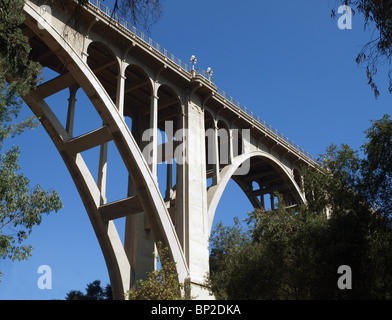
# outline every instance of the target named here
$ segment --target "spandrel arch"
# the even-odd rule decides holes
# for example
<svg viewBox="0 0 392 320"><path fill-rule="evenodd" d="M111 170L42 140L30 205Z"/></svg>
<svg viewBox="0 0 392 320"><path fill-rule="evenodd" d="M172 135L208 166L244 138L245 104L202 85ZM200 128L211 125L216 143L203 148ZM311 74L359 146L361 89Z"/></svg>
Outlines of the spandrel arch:
<svg viewBox="0 0 392 320"><path fill-rule="evenodd" d="M294 201L297 203L306 202L305 198L300 188L291 174L275 157L264 151L257 150L242 154L233 159L233 163L223 168L220 173L221 180L218 185L211 186L208 190L208 205L209 231L211 229L217 206L224 191L230 179L235 180L248 197L252 204L256 208L262 208L262 203L261 199L257 199L257 196L263 196L263 191L266 194L273 194L273 192L285 191L290 196L287 196L288 201ZM250 167L249 173L245 175L236 175L236 171L244 164ZM259 186L264 186L264 191L261 187L259 193L254 192L252 181L257 181ZM263 181L263 176L265 181L271 180L267 187ZM266 168L258 173L256 168L262 168ZM283 182L283 186L278 185ZM275 188L273 183L275 183Z"/></svg>

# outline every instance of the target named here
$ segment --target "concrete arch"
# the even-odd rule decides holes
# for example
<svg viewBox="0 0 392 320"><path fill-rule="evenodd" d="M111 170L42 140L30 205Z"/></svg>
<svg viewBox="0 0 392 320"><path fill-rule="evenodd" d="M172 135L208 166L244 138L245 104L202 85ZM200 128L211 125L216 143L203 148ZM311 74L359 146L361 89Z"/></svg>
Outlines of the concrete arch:
<svg viewBox="0 0 392 320"><path fill-rule="evenodd" d="M261 209L260 201L258 200L256 196L252 195L252 191L253 183L250 185L246 183L245 183L240 179L236 179L233 175L232 179L241 189L242 191L248 199L253 207L256 208ZM257 182L258 186L260 186Z"/></svg>
<svg viewBox="0 0 392 320"><path fill-rule="evenodd" d="M177 124L179 120L178 118L182 113L182 109L181 98L178 94L175 89L170 86L166 84L156 83L160 86L156 89L156 93L158 97L158 128L163 131L165 131L165 121L172 121L173 125L174 133L178 128Z"/></svg>
<svg viewBox="0 0 392 320"><path fill-rule="evenodd" d="M244 154L244 149L246 145L245 141L241 130L234 128L232 129L230 129L231 143L232 151L232 157L234 158ZM250 143L250 141L247 142Z"/></svg>
<svg viewBox="0 0 392 320"><path fill-rule="evenodd" d="M106 50L108 52L112 59L115 59L117 62L117 66L116 64L117 70L118 72L116 73L120 74L121 63L121 59L106 42L101 40L96 40L94 41L89 41L89 43L87 44L85 49L87 54L87 59L89 58L90 54L88 53L91 48L92 44L94 46L100 46Z"/></svg>
<svg viewBox="0 0 392 320"><path fill-rule="evenodd" d="M108 52L109 50L110 52L113 57L117 57L117 56L113 50L107 42L101 39L95 39L97 40L89 39L90 40L86 46L85 50L88 51L90 46L93 44L97 45L98 44L106 48L107 48Z"/></svg>
<svg viewBox="0 0 392 320"><path fill-rule="evenodd" d="M85 40L84 49L86 53L89 45L94 42L100 42L104 44L108 47L114 48L113 54L121 61L127 48L122 48L114 46L113 46L111 42L109 41L110 37L102 37L94 30L102 23L101 20L94 20L89 27L85 32Z"/></svg>
<svg viewBox="0 0 392 320"><path fill-rule="evenodd" d="M293 170L292 169L294 179L301 190L303 190L303 183L301 171L296 167L294 167Z"/></svg>
<svg viewBox="0 0 392 320"><path fill-rule="evenodd" d="M235 173L238 168L248 160L258 157L264 159L274 166L285 178L289 180L294 189L296 193L296 196L300 201L305 202L305 198L299 187L293 177L290 173L275 157L268 153L263 151L256 150L245 154L240 155L233 159L233 163L225 167L221 170L220 176L221 178L219 183L209 188L207 196L208 198L208 208L209 230L211 231L213 221L215 214L216 209L223 193L229 181Z"/></svg>
<svg viewBox="0 0 392 320"><path fill-rule="evenodd" d="M113 101L95 75L81 56L67 41L59 31L62 28L40 20L39 8L30 2L26 2L24 6L24 12L26 16L25 24L58 56L65 62L69 73L61 76L72 77L81 86L101 117L110 136L115 143L132 178L138 198L143 209L148 215L154 237L157 241L161 240L164 244L168 246L172 257L176 263L180 281L184 282L189 273L185 258L169 215L154 178L141 152L131 134L122 116ZM57 148L69 170L85 206L98 239L109 271L114 298L123 299L123 294L129 287L130 267L129 262L116 229L112 221L104 221L100 212L100 194L95 182L78 153L74 155L66 148L71 138L43 99L42 87L27 95L24 100L38 117ZM38 28L37 20L41 22L43 29Z"/></svg>
<svg viewBox="0 0 392 320"><path fill-rule="evenodd" d="M120 74L121 62L110 47L102 41L92 41L87 48L87 64L91 69L95 75L99 80L113 101L115 102L117 97L118 78Z"/></svg>
<svg viewBox="0 0 392 320"><path fill-rule="evenodd" d="M151 100L154 94L154 83L144 68L137 64L128 64L124 71L124 116L128 116L138 123L143 123L143 116L145 117L150 116L145 112L150 113L150 108ZM144 124L140 129L145 130L149 127L149 123ZM140 138L142 133L137 133L133 128L132 133Z"/></svg>
<svg viewBox="0 0 392 320"><path fill-rule="evenodd" d="M206 130L211 129L215 129L216 126L215 115L213 111L209 109L205 108L204 113L204 129Z"/></svg>
<svg viewBox="0 0 392 320"><path fill-rule="evenodd" d="M159 87L157 91L161 90L165 90L166 92L170 94L173 99L176 98L179 104L181 104L181 96L178 90L171 85L169 84L164 83L160 81L158 81Z"/></svg>
<svg viewBox="0 0 392 320"><path fill-rule="evenodd" d="M208 112L208 114L212 117L210 118L215 119L215 112L209 107L205 105L204 106L204 112Z"/></svg>
<svg viewBox="0 0 392 320"><path fill-rule="evenodd" d="M172 82L168 80L165 76L160 73L159 74L157 78L156 76L156 82L161 86L165 86L170 88L177 96L180 102L183 99L181 98L182 94L182 90ZM160 70L165 70L166 67L165 66Z"/></svg>
<svg viewBox="0 0 392 320"><path fill-rule="evenodd" d="M217 126L220 130L221 129L229 130L230 127L229 126L227 122L227 121L224 120L219 118L219 116L216 120Z"/></svg>
<svg viewBox="0 0 392 320"><path fill-rule="evenodd" d="M294 172L294 170L298 171L301 175L302 173L301 168L296 165L297 164L292 164L292 172Z"/></svg>
<svg viewBox="0 0 392 320"><path fill-rule="evenodd" d="M124 62L127 66L132 65L136 66L143 70L146 75L150 78L151 82L153 82L155 78L154 70L153 70L145 64L140 61L135 57L132 54L132 47L129 51L128 49L127 52L123 60Z"/></svg>
<svg viewBox="0 0 392 320"><path fill-rule="evenodd" d="M129 71L133 72L132 71L127 69L133 69L143 76L145 78L149 80L149 84L148 84L151 91L152 93L153 87L153 81L150 75L143 66L132 61L132 63L127 64L125 68L125 72Z"/></svg>
<svg viewBox="0 0 392 320"><path fill-rule="evenodd" d="M207 173L207 177L211 179L211 173L213 166L212 164L216 162L217 161L216 157L218 156L214 154L214 150L215 143L213 134L215 129L215 120L213 112L212 112L206 108L205 107L204 114L204 128L205 134L204 141L205 147L204 145L205 151L205 160Z"/></svg>
<svg viewBox="0 0 392 320"><path fill-rule="evenodd" d="M221 119L217 119L216 121L217 135L218 139L219 157L219 167L223 167L231 162L232 156L231 157L232 151L232 142L231 133L228 125L227 122Z"/></svg>
<svg viewBox="0 0 392 320"><path fill-rule="evenodd" d="M231 129L231 126L229 121L220 115L218 114L216 117L216 121L219 122L223 122L225 127L229 130Z"/></svg>

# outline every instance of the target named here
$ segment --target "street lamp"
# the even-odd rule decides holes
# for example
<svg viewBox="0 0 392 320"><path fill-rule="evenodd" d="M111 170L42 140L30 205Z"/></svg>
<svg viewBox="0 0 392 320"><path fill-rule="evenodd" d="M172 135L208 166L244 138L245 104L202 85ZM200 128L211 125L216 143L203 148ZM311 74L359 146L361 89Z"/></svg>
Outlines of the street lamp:
<svg viewBox="0 0 392 320"><path fill-rule="evenodd" d="M197 61L197 57L196 59L195 55L192 55L190 59L190 63L192 64L192 70L194 70L194 67Z"/></svg>
<svg viewBox="0 0 392 320"><path fill-rule="evenodd" d="M208 77L209 81L211 81L211 79L213 72L211 68L209 66L206 71L206 73Z"/></svg>

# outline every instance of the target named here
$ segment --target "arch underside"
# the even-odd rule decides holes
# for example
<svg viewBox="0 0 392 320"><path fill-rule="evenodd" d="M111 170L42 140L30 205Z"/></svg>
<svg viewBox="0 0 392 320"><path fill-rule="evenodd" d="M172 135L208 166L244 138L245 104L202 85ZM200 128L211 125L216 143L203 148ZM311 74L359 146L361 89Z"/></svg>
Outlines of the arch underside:
<svg viewBox="0 0 392 320"><path fill-rule="evenodd" d="M58 77L39 86L23 99L38 118L56 146L64 161L73 179L84 204L101 247L107 265L115 299L123 299L125 291L129 289L131 279L131 266L113 221L118 218L144 212L155 241L161 241L169 248L172 258L176 263L180 281L184 282L189 273L188 267L179 241L168 211L158 188L156 180L152 174L150 166L145 160L138 144L135 140L116 104L118 96L110 86L112 74L117 71L112 61L93 61L99 55L93 53L98 47L91 47L90 61L85 61L72 47L64 36L52 25L42 21L38 7L28 1L24 8L26 16L24 33L28 36L33 48L32 57L43 65L59 73ZM83 159L81 152L97 146L103 146L110 141L114 142L128 171L133 188L133 195L112 203L106 203L101 187L96 183ZM66 128L62 125L44 99L64 89L81 87L95 108L102 120L102 127L77 137L73 137L68 120ZM143 83L138 83L128 90L125 101L133 99L135 91L145 91L151 84L142 79ZM168 107L172 106L171 95L163 88L162 92L169 97L162 99ZM135 68L129 71L136 78L137 76ZM44 29L38 27L39 20Z"/></svg>
<svg viewBox="0 0 392 320"><path fill-rule="evenodd" d="M266 152L259 150L239 155L233 159L232 163L225 166L220 172L220 182L208 188L208 208L209 226L211 230L216 209L223 193L230 179L234 180L239 186L245 194L255 209L266 210L267 205L264 198L265 195L270 195L270 209L274 209L274 194L278 193L282 195L285 202L289 207L306 201L303 193L295 180L293 175L273 156Z"/></svg>

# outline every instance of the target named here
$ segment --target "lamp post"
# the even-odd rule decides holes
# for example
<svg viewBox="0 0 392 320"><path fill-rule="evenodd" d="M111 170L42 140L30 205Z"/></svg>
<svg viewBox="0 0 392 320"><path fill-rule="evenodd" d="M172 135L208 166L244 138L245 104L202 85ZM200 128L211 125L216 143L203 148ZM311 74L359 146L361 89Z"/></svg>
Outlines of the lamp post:
<svg viewBox="0 0 392 320"><path fill-rule="evenodd" d="M206 73L210 82L211 82L212 75L213 73L213 71L209 66L206 71Z"/></svg>
<svg viewBox="0 0 392 320"><path fill-rule="evenodd" d="M197 57L196 59L195 55L192 55L190 59L190 62L192 66L192 70L194 70L194 67L197 61Z"/></svg>

